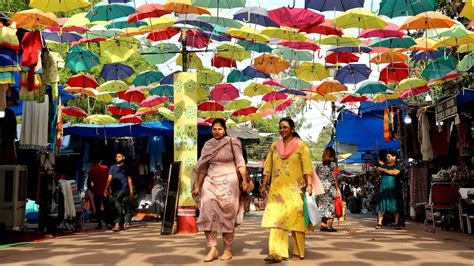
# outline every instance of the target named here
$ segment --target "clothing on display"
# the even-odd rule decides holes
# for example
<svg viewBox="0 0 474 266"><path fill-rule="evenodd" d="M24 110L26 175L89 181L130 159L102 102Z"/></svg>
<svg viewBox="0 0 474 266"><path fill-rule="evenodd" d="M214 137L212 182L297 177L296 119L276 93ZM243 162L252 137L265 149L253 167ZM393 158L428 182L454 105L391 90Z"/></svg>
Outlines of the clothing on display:
<svg viewBox="0 0 474 266"><path fill-rule="evenodd" d="M18 60L18 56L17 51L6 47L2 47L1 49L0 47L0 72L8 72L19 71L20 69L19 63Z"/></svg>
<svg viewBox="0 0 474 266"><path fill-rule="evenodd" d="M409 176L410 198L410 206L415 207L419 205L428 204L428 169L425 167L411 167L409 170Z"/></svg>
<svg viewBox="0 0 474 266"><path fill-rule="evenodd" d="M60 180L59 181L60 187L64 197L64 220L71 220L75 218L76 216L76 211L74 203L74 199L73 192L71 187L71 183L66 180L62 179Z"/></svg>
<svg viewBox="0 0 474 266"><path fill-rule="evenodd" d="M49 100L47 96L44 103L40 103L29 101L25 101L23 104L23 112L22 127L20 141L20 148L25 149L33 149L46 150L48 143L48 130L49 108Z"/></svg>
<svg viewBox="0 0 474 266"><path fill-rule="evenodd" d="M15 50L19 50L20 46L17 35L17 29L15 28L5 26L1 26L0 29L0 47L6 47Z"/></svg>
<svg viewBox="0 0 474 266"><path fill-rule="evenodd" d="M427 114L424 112L418 116L419 121L418 126L418 132L419 130L418 136L421 148L422 157L423 161L431 161L433 158L433 151L431 142L430 131L430 125Z"/></svg>
<svg viewBox="0 0 474 266"><path fill-rule="evenodd" d="M148 139L148 152L150 156L150 161L149 163L150 167L150 171L153 172L155 171L157 165L159 165L161 170L164 170L162 158L162 154L166 152L166 146L165 148L164 138L161 136L153 136Z"/></svg>

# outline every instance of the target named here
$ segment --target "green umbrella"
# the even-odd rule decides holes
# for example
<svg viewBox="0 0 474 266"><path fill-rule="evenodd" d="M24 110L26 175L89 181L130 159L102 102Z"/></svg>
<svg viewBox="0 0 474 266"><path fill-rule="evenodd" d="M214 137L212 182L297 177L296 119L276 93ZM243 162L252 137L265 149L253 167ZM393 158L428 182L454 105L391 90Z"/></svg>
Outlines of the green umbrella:
<svg viewBox="0 0 474 266"><path fill-rule="evenodd" d="M165 96L171 97L174 96L174 87L171 85L159 85L154 88L150 90L149 89L149 93L152 95Z"/></svg>
<svg viewBox="0 0 474 266"><path fill-rule="evenodd" d="M117 29L132 28L136 28L142 26L148 25L146 22L138 20L139 21L131 22L127 22L128 18L120 18L114 20L107 25L106 26L107 29Z"/></svg>
<svg viewBox="0 0 474 266"><path fill-rule="evenodd" d="M197 19L214 25L218 25L227 28L241 28L242 26L242 24L232 19L223 17L217 17L205 15L203 15L198 17L197 18Z"/></svg>
<svg viewBox="0 0 474 266"><path fill-rule="evenodd" d="M378 14L387 16L390 18L405 16L413 16L423 12L435 10L436 4L436 0L401 0L403 1L397 0L382 0L380 4L380 8Z"/></svg>
<svg viewBox="0 0 474 266"><path fill-rule="evenodd" d="M237 43L238 44L245 48L247 50L249 50L261 53L271 53L273 49L268 45L260 43L254 42L250 42L243 40L238 40Z"/></svg>
<svg viewBox="0 0 474 266"><path fill-rule="evenodd" d="M87 124L97 124L102 125L109 124L113 124L118 122L116 119L108 115L104 115L96 114L95 115L91 115L85 118L84 118L83 122Z"/></svg>
<svg viewBox="0 0 474 266"><path fill-rule="evenodd" d="M283 48L278 48L273 50L273 53L278 55L282 57L287 60L306 61L312 61L313 59L313 53L308 51L300 50L296 50L291 48L285 47L281 47Z"/></svg>
<svg viewBox="0 0 474 266"><path fill-rule="evenodd" d="M471 54L466 55L461 61L458 68L461 71L469 71L474 65L474 53L469 53Z"/></svg>
<svg viewBox="0 0 474 266"><path fill-rule="evenodd" d="M68 50L66 57L66 62L65 67L75 72L85 71L99 64L99 57L91 51L85 49L81 46L75 46Z"/></svg>
<svg viewBox="0 0 474 266"><path fill-rule="evenodd" d="M469 34L470 33L472 33L466 29L464 25L460 24L456 24L450 28L445 28L429 29L425 31L424 36L425 37L429 38L450 37L460 38L465 36Z"/></svg>
<svg viewBox="0 0 474 266"><path fill-rule="evenodd" d="M445 59L444 57L439 57L434 59L429 63L428 64L425 69L422 73L422 76L428 80L436 78L440 78L444 76L455 69L456 69L456 67L458 62L455 57L451 56L450 56Z"/></svg>
<svg viewBox="0 0 474 266"><path fill-rule="evenodd" d="M298 89L309 88L313 85L310 83L305 81L294 77L289 77L291 78L286 78L282 80L281 79L281 84L289 88L294 89Z"/></svg>
<svg viewBox="0 0 474 266"><path fill-rule="evenodd" d="M106 2L102 2L94 5L92 9L86 14L86 18L92 22L99 21L110 21L114 19L120 18L127 17L131 14L136 12L135 8L131 5L120 3L113 3L109 4L107 0Z"/></svg>
<svg viewBox="0 0 474 266"><path fill-rule="evenodd" d="M86 39L90 39L99 38L103 37L106 38L112 37L123 33L123 30L119 29L106 28L105 26L101 25L93 25L85 35Z"/></svg>
<svg viewBox="0 0 474 266"><path fill-rule="evenodd" d="M369 46L370 47L376 47L397 48L409 48L414 45L416 45L416 43L412 37L405 36L401 38L394 37L378 39L372 42Z"/></svg>
<svg viewBox="0 0 474 266"><path fill-rule="evenodd" d="M113 98L111 102L111 104L112 104L120 108L136 108L136 105L132 103L130 103L125 100L118 98Z"/></svg>
<svg viewBox="0 0 474 266"><path fill-rule="evenodd" d="M146 61L151 64L153 65L162 64L168 61L174 57L179 53L180 53L180 50L177 45L170 43L162 43L157 46L155 46L147 48L142 52L141 53Z"/></svg>
<svg viewBox="0 0 474 266"><path fill-rule="evenodd" d="M204 85L213 86L219 83L223 80L223 76L222 74L212 70L206 69L205 69L198 72L198 82L200 85Z"/></svg>
<svg viewBox="0 0 474 266"><path fill-rule="evenodd" d="M245 7L246 3L246 0L192 0L192 5L195 6L203 7L208 8L223 8L228 9L241 7Z"/></svg>
<svg viewBox="0 0 474 266"><path fill-rule="evenodd" d="M389 88L384 84L377 81L365 81L360 85L359 89L357 89L355 93L362 95L365 94L370 94L385 93Z"/></svg>
<svg viewBox="0 0 474 266"><path fill-rule="evenodd" d="M253 77L251 77L244 75L242 71L234 69L229 73L229 74L227 77L227 81L228 83L243 82L253 79Z"/></svg>
<svg viewBox="0 0 474 266"><path fill-rule="evenodd" d="M159 71L154 71L150 70L148 71L144 71L139 73L132 82L133 85L138 86L146 86L156 82L158 82L165 76Z"/></svg>

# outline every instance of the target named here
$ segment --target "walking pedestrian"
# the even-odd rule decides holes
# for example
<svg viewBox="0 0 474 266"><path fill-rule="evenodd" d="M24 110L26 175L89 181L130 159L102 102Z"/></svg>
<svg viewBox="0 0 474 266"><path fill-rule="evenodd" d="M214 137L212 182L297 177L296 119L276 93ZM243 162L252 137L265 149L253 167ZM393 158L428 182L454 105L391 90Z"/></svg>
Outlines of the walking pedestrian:
<svg viewBox="0 0 474 266"><path fill-rule="evenodd" d="M377 204L378 222L375 228L380 229L382 228L383 216L387 212L394 214L395 222L395 229L400 230L401 228L399 224L399 193L397 189L397 177L400 173L401 166L397 161L397 154L392 151L387 151L386 156L386 163L381 166L376 168L376 172L380 174L380 185Z"/></svg>
<svg viewBox="0 0 474 266"><path fill-rule="evenodd" d="M243 219L243 205L240 201L240 193L238 172L243 179L241 187L245 191L249 191L253 190L253 186L248 184L247 174L240 141L236 138L229 137L226 133L226 125L224 119L215 119L212 124L212 132L213 138L207 141L202 150L200 158L197 163L192 175L193 185L192 195L197 199L200 213L197 222L199 229L205 232L207 244L210 249L204 261L209 262L218 258L219 254L217 243L217 234L222 231L224 242L224 248L223 255L219 258L224 261L232 259L232 245L234 237L235 227L241 223Z"/></svg>
<svg viewBox="0 0 474 266"><path fill-rule="evenodd" d="M102 222L104 221L106 225L110 225L110 217L105 216L109 213L109 203L108 199L104 194L108 178L108 174L109 170L107 166L103 165L101 159L95 159L88 173L87 185L89 190L92 192L94 201L95 211L96 218L98 222L97 229L102 229Z"/></svg>
<svg viewBox="0 0 474 266"><path fill-rule="evenodd" d="M318 195L316 198L321 218L320 231L336 232L337 231L333 226L334 217L336 216L335 211L335 199L337 195L341 195L339 188L337 184L337 176L335 176L335 172L337 172L336 156L334 148L328 147L323 152L322 160L321 164L317 166L316 170L317 174L320 179L324 189L324 194Z"/></svg>
<svg viewBox="0 0 474 266"><path fill-rule="evenodd" d="M264 197L266 195L268 200L262 222L262 227L269 228L270 232L269 237L269 254L264 260L269 262L277 263L289 257L288 231L291 231L294 244L292 259L303 259L305 255L304 251L305 245L305 234L307 227L305 226L303 193L307 192L312 195L312 177L313 169L309 149L305 143L301 140L295 130L295 122L290 118L282 118L279 123L279 133L282 138L272 144L265 162L263 181L260 190L260 194ZM270 184L270 188L267 196L267 185Z"/></svg>
<svg viewBox="0 0 474 266"><path fill-rule="evenodd" d="M125 164L125 155L121 152L116 152L116 163L110 167L109 174L105 190L104 195L107 196L111 195L116 209L116 213L114 218L115 226L112 230L115 232L119 232L124 226L125 219L124 216L124 198L128 195L130 196L130 200L134 198L133 183L132 181L130 168Z"/></svg>

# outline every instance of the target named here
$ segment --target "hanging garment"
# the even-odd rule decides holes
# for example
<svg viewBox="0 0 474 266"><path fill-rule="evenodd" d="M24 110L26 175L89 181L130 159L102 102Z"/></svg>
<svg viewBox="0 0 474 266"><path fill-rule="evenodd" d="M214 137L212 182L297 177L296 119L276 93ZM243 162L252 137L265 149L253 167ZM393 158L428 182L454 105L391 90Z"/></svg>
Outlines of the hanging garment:
<svg viewBox="0 0 474 266"><path fill-rule="evenodd" d="M44 101L46 94L46 88L42 85L41 80L41 78L39 74L35 74L33 82L33 86L31 86L29 79L29 73L25 72L21 72L20 90L19 99L23 101L34 101L40 103L44 102Z"/></svg>
<svg viewBox="0 0 474 266"><path fill-rule="evenodd" d="M64 61L60 55L59 53L49 51L49 50L45 49L41 54L42 68L42 82L46 84L47 83L58 82L60 81L59 74L59 68L64 65Z"/></svg>
<svg viewBox="0 0 474 266"><path fill-rule="evenodd" d="M17 30L16 28L12 28L5 26L1 26L0 29L0 47L6 47L15 50L19 50L20 48L19 41L17 35Z"/></svg>
<svg viewBox="0 0 474 266"><path fill-rule="evenodd" d="M165 203L164 202L164 189L162 185L158 184L157 184L152 188L151 193L151 210L153 213L160 214L163 212Z"/></svg>
<svg viewBox="0 0 474 266"><path fill-rule="evenodd" d="M74 202L74 198L71 186L71 183L66 180L62 179L60 180L59 181L60 187L64 197L64 220L71 220L75 218L76 216L76 212Z"/></svg>
<svg viewBox="0 0 474 266"><path fill-rule="evenodd" d="M1 84L0 82L0 110L2 110L6 108L7 106L7 100L6 102L7 97L7 93L9 86L6 84Z"/></svg>
<svg viewBox="0 0 474 266"><path fill-rule="evenodd" d="M163 137L159 136L152 136L154 137L149 137L148 142L148 152L150 155L150 171L153 172L156 170L156 166L159 165L161 170L164 170L162 158L162 154L166 152L166 149Z"/></svg>
<svg viewBox="0 0 474 266"><path fill-rule="evenodd" d="M13 84L17 83L15 81L14 72L0 72L0 85L4 84L8 85L9 84Z"/></svg>
<svg viewBox="0 0 474 266"><path fill-rule="evenodd" d="M409 169L410 199L410 206L415 207L419 205L423 205L428 203L428 169L425 167L413 167Z"/></svg>
<svg viewBox="0 0 474 266"><path fill-rule="evenodd" d="M38 31L28 32L26 33L21 43L23 49L22 60L22 66L29 67L28 76L27 75L28 85L28 90L33 90L35 82L35 68L40 61L39 61L41 50L43 47L41 31L37 30Z"/></svg>
<svg viewBox="0 0 474 266"><path fill-rule="evenodd" d="M418 133L423 162L424 161L431 161L433 158L433 151L431 143L430 130L430 125L427 114L423 112L419 118L418 128L419 134Z"/></svg>
<svg viewBox="0 0 474 266"><path fill-rule="evenodd" d="M18 61L18 56L17 51L6 47L2 47L4 48L0 48L0 72L6 72L19 71L20 67Z"/></svg>
<svg viewBox="0 0 474 266"><path fill-rule="evenodd" d="M23 104L23 112L22 127L20 141L20 148L25 149L33 149L46 150L48 142L48 130L49 108L49 100L46 96L44 103L40 103L29 101L25 101Z"/></svg>

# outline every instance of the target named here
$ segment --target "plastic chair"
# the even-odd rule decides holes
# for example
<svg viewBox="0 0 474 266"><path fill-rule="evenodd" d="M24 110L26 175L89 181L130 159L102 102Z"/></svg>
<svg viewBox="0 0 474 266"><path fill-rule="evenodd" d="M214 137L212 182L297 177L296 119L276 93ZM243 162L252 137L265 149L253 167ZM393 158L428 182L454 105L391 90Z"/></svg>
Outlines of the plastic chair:
<svg viewBox="0 0 474 266"><path fill-rule="evenodd" d="M447 183L432 183L431 187L430 196L430 204L425 205L425 219L424 223L425 227L425 231L429 231L434 233L436 228L436 222L435 211L439 211L443 213L448 213L450 214L454 211L458 211L458 207L457 205L460 197L459 190L459 184ZM432 222L432 226L431 230L428 230L428 222L430 219ZM439 218L441 219L441 215Z"/></svg>

